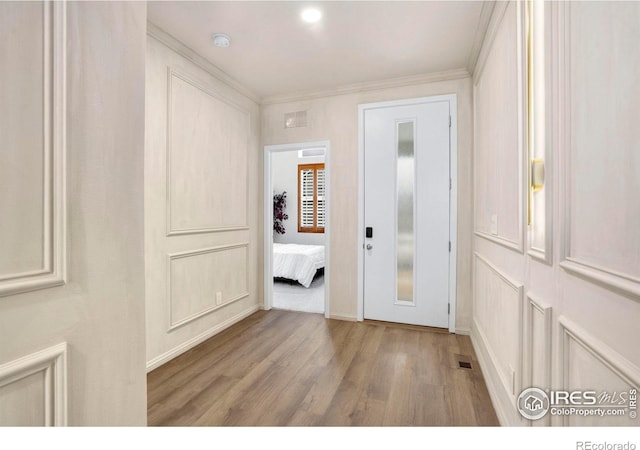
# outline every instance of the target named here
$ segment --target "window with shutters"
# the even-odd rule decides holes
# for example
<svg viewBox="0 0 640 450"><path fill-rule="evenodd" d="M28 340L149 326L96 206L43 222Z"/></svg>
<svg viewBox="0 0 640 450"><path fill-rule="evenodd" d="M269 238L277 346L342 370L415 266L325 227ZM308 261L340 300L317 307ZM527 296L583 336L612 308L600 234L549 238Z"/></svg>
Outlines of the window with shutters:
<svg viewBox="0 0 640 450"><path fill-rule="evenodd" d="M324 164L307 164L298 166L298 232L320 233L324 233L325 223L325 169Z"/></svg>

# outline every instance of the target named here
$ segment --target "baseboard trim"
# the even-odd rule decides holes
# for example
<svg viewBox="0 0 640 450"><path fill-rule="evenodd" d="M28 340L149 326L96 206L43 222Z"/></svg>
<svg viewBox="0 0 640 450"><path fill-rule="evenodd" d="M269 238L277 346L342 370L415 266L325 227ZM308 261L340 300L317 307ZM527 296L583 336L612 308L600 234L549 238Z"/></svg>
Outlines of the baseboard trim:
<svg viewBox="0 0 640 450"><path fill-rule="evenodd" d="M329 319L339 320L352 322L356 322L357 321L357 317L345 316L329 314Z"/></svg>
<svg viewBox="0 0 640 450"><path fill-rule="evenodd" d="M457 327L455 330L455 334L463 335L466 336L470 336L471 334L471 329L463 327Z"/></svg>
<svg viewBox="0 0 640 450"><path fill-rule="evenodd" d="M147 362L146 367L147 373L159 367L192 348L217 334L261 309L261 305L254 305L249 308L204 332L168 351L154 358Z"/></svg>
<svg viewBox="0 0 640 450"><path fill-rule="evenodd" d="M488 349L484 338L474 318L470 336L472 344L474 349L495 411L499 422L501 426L525 426L527 424L517 418L514 414L507 411L505 404L511 404L510 395L505 390L499 375L493 363L490 349Z"/></svg>

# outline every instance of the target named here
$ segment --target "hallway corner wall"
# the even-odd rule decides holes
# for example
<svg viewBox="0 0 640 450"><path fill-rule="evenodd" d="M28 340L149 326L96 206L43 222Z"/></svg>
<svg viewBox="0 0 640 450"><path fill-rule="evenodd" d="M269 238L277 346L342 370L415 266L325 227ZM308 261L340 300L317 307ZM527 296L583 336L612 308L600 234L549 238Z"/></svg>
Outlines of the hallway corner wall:
<svg viewBox="0 0 640 450"><path fill-rule="evenodd" d="M474 116L473 323L471 336L498 416L503 425L603 426L638 426L638 420L625 416L592 417L547 415L536 422L523 419L516 408L516 399L523 389L532 386L548 390L624 392L640 387L640 349L637 345L637 325L640 318L640 188L640 166L637 154L640 132L627 121L640 115L640 86L634 78L640 61L638 46L630 43L640 40L640 4L618 2L598 3L544 2L545 117L546 139L544 145L545 189L552 190L543 210L547 218L545 248L534 248L534 228L527 225L528 197L527 94L525 15L523 2L497 2L474 74ZM539 121L531 131L539 131Z"/></svg>
<svg viewBox="0 0 640 450"><path fill-rule="evenodd" d="M0 134L3 138L0 160L0 235L0 426L143 426L147 424L144 317L144 226L143 222L145 41L146 7L145 2L1 2L0 7L0 33L2 37ZM33 284L34 272L40 273L40 280Z"/></svg>
<svg viewBox="0 0 640 450"><path fill-rule="evenodd" d="M262 252L261 198L262 178L259 144L260 126L258 103L214 76L209 63L159 28L149 23L147 40L145 170L145 227L147 343L147 370L155 368L258 310L262 304L262 276L258 259Z"/></svg>

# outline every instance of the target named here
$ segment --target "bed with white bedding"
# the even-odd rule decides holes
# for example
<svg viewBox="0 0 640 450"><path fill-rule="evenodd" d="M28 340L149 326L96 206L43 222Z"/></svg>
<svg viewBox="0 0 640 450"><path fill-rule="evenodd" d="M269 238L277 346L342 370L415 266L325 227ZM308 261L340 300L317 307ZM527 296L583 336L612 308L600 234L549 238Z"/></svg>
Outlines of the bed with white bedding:
<svg viewBox="0 0 640 450"><path fill-rule="evenodd" d="M317 270L324 268L325 262L325 247L322 245L311 245L285 244L273 243L273 278L284 278L297 281L306 288L309 287L315 275Z"/></svg>

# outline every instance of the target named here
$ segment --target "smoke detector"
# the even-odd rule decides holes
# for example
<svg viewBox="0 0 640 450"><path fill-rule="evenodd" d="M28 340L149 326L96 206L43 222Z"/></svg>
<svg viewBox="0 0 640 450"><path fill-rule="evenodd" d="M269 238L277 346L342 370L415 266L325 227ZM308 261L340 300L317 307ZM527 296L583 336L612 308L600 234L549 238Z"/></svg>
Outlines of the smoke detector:
<svg viewBox="0 0 640 450"><path fill-rule="evenodd" d="M229 36L225 34L219 33L218 34L214 34L212 37L213 42L215 46L223 48L229 47L231 43L231 40Z"/></svg>

